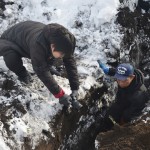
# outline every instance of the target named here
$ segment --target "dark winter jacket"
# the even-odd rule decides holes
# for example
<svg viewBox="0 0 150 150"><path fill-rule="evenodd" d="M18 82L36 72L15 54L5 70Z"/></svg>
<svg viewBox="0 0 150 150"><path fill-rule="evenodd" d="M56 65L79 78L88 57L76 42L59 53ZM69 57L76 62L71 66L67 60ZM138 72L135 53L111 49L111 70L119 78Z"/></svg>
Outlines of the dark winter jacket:
<svg viewBox="0 0 150 150"><path fill-rule="evenodd" d="M116 100L114 104L110 107L109 114L110 115L114 118L116 122L120 123L122 119L125 122L130 122L133 118L138 116L141 112L145 105L148 100L148 93L146 88L144 84L144 80L141 71L137 70L135 70L134 73L135 77L131 83L127 88L124 88L118 87L118 91L116 95ZM108 73L112 75L114 74L114 70L112 70Z"/></svg>
<svg viewBox="0 0 150 150"><path fill-rule="evenodd" d="M64 57L63 61L67 71L69 82L70 80L70 85L72 90L77 90L79 86L78 76L77 71L75 60L73 56L73 54L75 47L75 38L67 29L62 26L58 24L50 24L46 25L42 23L31 21L25 21L27 22L22 22L15 25L3 33L0 40L0 56L5 55L10 52L15 51L21 55L23 57L30 58L33 66L33 68L36 73L41 80L50 91L51 93L55 94L59 93L61 89L49 71L48 60L52 58L54 58L53 57L50 50L50 45L53 41L54 37L58 39L58 47L59 47L67 51L68 50L66 57ZM68 40L70 42L65 43L66 41L64 40Z"/></svg>

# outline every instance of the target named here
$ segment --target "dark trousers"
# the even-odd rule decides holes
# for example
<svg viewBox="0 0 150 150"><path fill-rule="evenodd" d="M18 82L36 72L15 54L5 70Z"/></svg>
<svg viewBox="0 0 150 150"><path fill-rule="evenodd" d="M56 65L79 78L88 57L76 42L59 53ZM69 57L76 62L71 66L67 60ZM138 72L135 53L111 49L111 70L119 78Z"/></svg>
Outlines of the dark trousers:
<svg viewBox="0 0 150 150"><path fill-rule="evenodd" d="M7 67L17 75L17 76L22 77L26 76L27 71L26 70L26 69L23 65L22 57L16 52L12 50L10 50L8 54L7 52L7 54L2 57L4 57L4 61L5 61Z"/></svg>

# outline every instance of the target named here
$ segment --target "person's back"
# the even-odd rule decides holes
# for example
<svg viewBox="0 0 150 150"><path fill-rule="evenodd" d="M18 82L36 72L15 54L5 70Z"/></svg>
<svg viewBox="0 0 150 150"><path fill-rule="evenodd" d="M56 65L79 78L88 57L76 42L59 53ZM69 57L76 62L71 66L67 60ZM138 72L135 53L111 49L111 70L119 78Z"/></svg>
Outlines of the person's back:
<svg viewBox="0 0 150 150"><path fill-rule="evenodd" d="M36 39L42 31L43 29L46 25L42 23L38 22L30 21L24 21L26 22L22 22L17 24L13 26L7 30L1 35L1 39L4 39L12 42L16 44L16 45L20 47L20 51L19 52L22 54L26 53L28 55L24 56L24 57L28 56L30 59L30 47L34 41L35 43L36 41ZM24 53L22 52L21 51L24 51Z"/></svg>
<svg viewBox="0 0 150 150"><path fill-rule="evenodd" d="M67 107L71 104L78 109L82 106L77 102L78 91L79 87L79 83L77 69L75 61L73 54L75 49L76 40L73 34L67 29L63 26L59 24L55 23L48 24L46 25L42 23L31 21L26 21L17 24L5 31L2 35L0 39L0 56L3 56L6 66L17 75L19 80L27 84L31 83L31 78L30 74L23 65L22 57L31 58L31 62L33 67L33 69L39 78L49 90L55 97L55 98L59 98L59 102ZM67 95L54 79L50 71L48 61L54 59L60 58L63 59L63 62L66 69L72 93L71 95Z"/></svg>

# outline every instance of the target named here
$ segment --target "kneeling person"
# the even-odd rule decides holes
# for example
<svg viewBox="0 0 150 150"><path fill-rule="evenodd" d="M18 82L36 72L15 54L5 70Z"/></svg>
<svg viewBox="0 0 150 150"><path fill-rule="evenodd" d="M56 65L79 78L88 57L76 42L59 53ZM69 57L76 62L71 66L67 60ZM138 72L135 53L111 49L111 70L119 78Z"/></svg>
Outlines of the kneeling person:
<svg viewBox="0 0 150 150"><path fill-rule="evenodd" d="M118 90L116 96L115 101L110 107L108 111L108 115L111 116L111 119L114 119L116 123L122 125L129 122L140 115L148 100L149 99L147 89L144 84L144 78L142 73L140 70L133 68L133 66L127 63L120 64L116 69L107 67L107 66L98 61L100 66L107 75L114 76L114 78L116 78L118 86Z"/></svg>
<svg viewBox="0 0 150 150"><path fill-rule="evenodd" d="M23 65L22 58L23 57L31 59L32 65L35 72L39 78L56 98L59 98L59 102L65 106L69 106L72 101L72 97L76 97L76 100L78 95L79 83L77 69L74 57L73 55L74 53L76 41L74 35L61 25L54 23L46 25L42 23L38 22L30 21L26 21L17 24L13 26L7 30L3 33L0 39L0 56L3 56L6 64L8 68L16 74L20 80L26 83L30 83L30 75L26 69ZM48 61L54 58L62 58L67 72L72 92L72 95L67 95L55 80L49 70L49 66ZM78 104L77 100L75 104ZM77 106L80 108L80 105Z"/></svg>

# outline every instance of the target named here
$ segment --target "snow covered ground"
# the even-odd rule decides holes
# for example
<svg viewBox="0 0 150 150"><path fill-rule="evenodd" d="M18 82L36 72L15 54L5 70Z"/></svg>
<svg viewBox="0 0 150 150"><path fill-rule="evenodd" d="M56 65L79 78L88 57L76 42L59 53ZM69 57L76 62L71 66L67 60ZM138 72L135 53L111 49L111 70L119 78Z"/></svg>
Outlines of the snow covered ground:
<svg viewBox="0 0 150 150"><path fill-rule="evenodd" d="M7 19L0 19L0 34L9 27L15 24L15 23L27 20L32 20L42 22L46 24L55 22L63 25L69 29L76 37L77 41L77 46L75 54L76 54L78 70L80 78L80 91L79 89L80 98L84 98L85 94L89 90L91 86L99 84L96 82L97 74L99 71L98 64L96 60L101 59L105 64L109 58L107 58L106 53L110 52L113 56L115 54L116 50L120 48L120 43L123 36L119 31L119 26L114 23L119 5L119 0L53 0L47 1L49 0L5 0L5 2L14 2L14 5L5 5L6 9L4 13ZM11 149L4 143L8 143L12 146L16 144L18 149L21 149L22 138L27 136L34 137L32 142L33 144L33 148L41 137L41 133L42 129L49 129L48 123L55 114L61 109L61 105L59 104L57 99L55 99L43 85L36 76L34 79L34 82L28 87L21 85L17 78L13 73L8 70L3 61L3 57L0 57L0 68L10 76L12 75L17 85L20 90L24 91L24 94L13 95L7 99L5 96L0 96L0 104L4 103L7 105L16 98L24 105L29 101L30 103L30 110L25 115L19 114L9 121L11 131L15 130L17 132L13 135L16 143L6 137L8 136L3 129L3 124L0 124L0 150L7 150ZM68 80L60 77L55 77L58 82L64 89L68 94L71 92L68 85ZM30 72L33 72L31 65L28 60L24 60L24 64ZM133 10L137 0L131 3L126 5L130 6L130 9ZM77 22L82 22L83 23L82 27L77 27ZM1 76L1 82L5 79Z"/></svg>

